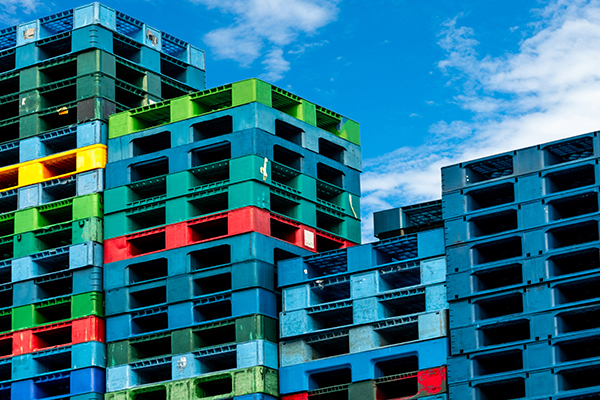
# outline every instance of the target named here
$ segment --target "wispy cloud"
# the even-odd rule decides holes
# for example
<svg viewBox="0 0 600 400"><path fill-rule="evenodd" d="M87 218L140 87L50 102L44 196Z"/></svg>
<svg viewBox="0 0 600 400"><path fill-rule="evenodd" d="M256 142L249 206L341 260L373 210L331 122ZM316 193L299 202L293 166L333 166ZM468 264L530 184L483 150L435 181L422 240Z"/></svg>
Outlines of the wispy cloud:
<svg viewBox="0 0 600 400"><path fill-rule="evenodd" d="M190 0L191 2L220 10L224 13L232 15L234 22L229 26L214 30L205 35L204 40L211 48L216 58L223 59L231 59L246 67L250 65L259 58L263 58L262 63L265 67L264 77L274 81L281 79L290 67L289 62L284 59L284 47L293 43L305 36L310 36L316 34L318 30L336 19L338 13L337 0ZM264 48L269 48L265 53Z"/></svg>
<svg viewBox="0 0 600 400"><path fill-rule="evenodd" d="M362 179L363 195L363 215L387 207L394 207L440 197L440 168L445 165L595 130L600 128L600 55L600 0L558 0L535 12L537 16L530 26L534 30L521 44L518 52L500 57L482 56L475 51L478 44L474 30L459 24L460 16L446 22L440 33L439 44L446 52L446 57L438 63L438 68L448 76L448 84L459 89L459 94L451 101L472 114L471 120L439 121L431 126L425 143L421 146L400 148L377 158L365 160L365 172ZM364 239L369 239L372 226L364 224Z"/></svg>
<svg viewBox="0 0 600 400"><path fill-rule="evenodd" d="M22 22L22 14L29 15L34 13L44 7L44 2L37 0L0 0L0 24L11 26Z"/></svg>

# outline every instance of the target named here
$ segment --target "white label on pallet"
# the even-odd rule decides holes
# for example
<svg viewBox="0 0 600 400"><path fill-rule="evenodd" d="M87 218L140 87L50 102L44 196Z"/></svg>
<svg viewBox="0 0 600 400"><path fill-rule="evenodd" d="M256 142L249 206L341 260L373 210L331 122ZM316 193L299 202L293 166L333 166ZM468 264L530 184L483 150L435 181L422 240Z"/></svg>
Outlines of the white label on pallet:
<svg viewBox="0 0 600 400"><path fill-rule="evenodd" d="M315 247L315 242L314 233L310 231L304 230L304 245L309 248L314 249Z"/></svg>

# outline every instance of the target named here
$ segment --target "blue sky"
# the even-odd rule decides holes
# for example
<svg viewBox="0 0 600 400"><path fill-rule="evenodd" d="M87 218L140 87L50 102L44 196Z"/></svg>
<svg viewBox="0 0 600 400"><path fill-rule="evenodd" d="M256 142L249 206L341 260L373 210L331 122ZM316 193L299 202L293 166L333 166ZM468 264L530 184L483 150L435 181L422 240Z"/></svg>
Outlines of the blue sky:
<svg viewBox="0 0 600 400"><path fill-rule="evenodd" d="M207 51L207 86L212 87L250 77L260 77L314 102L360 122L364 161L362 209L364 240L370 240L373 211L440 198L440 166L591 131L600 127L600 1L567 0L545 1L519 0L430 0L426 1L362 0L105 0L106 4ZM11 25L84 4L90 1L1 0L0 5L0 26Z"/></svg>

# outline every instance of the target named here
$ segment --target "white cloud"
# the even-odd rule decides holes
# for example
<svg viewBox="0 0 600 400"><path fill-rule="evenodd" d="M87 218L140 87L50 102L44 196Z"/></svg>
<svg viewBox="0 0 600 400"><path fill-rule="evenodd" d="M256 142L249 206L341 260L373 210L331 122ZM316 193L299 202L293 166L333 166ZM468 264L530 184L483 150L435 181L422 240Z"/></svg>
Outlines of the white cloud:
<svg viewBox="0 0 600 400"><path fill-rule="evenodd" d="M284 73L290 69L290 63L283 58L283 50L280 48L274 48L267 54L265 58L262 62L266 67L267 72L261 75L260 78L269 81L277 81L283 78Z"/></svg>
<svg viewBox="0 0 600 400"><path fill-rule="evenodd" d="M363 193L363 215L382 208L386 204L395 207L441 197L440 167L446 165L587 132L600 128L600 20L600 0L558 0L537 11L538 19L530 25L534 30L521 44L518 52L499 57L481 56L474 50L478 44L474 30L458 24L459 17L446 22L440 34L439 44L446 52L446 57L438 63L438 68L448 76L448 84L459 89L459 94L452 100L456 105L472 113L472 119L464 121L440 121L432 125L425 143L421 146L401 148L378 158L365 160L365 172L362 179ZM372 225L363 225L364 239L369 239Z"/></svg>
<svg viewBox="0 0 600 400"><path fill-rule="evenodd" d="M18 24L22 21L19 15L21 13L29 15L44 7L42 2L38 0L0 0L0 23L10 26Z"/></svg>
<svg viewBox="0 0 600 400"><path fill-rule="evenodd" d="M217 58L234 60L244 66L248 66L263 55L263 48L268 47L272 48L264 56L265 76L271 76L281 80L285 71L289 70L289 62L286 70L282 70L283 47L296 41L303 35L310 36L316 34L318 29L323 27L336 19L338 13L337 0L189 0L194 3L217 9L233 16L234 21L230 26L212 31L205 35L204 40L211 47L214 54Z"/></svg>

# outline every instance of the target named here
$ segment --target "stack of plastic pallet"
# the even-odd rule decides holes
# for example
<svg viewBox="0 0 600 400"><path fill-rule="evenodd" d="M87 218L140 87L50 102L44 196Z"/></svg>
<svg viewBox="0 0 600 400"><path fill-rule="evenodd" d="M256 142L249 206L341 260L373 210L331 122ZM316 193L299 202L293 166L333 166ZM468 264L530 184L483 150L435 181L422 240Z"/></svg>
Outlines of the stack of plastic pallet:
<svg viewBox="0 0 600 400"><path fill-rule="evenodd" d="M271 400L278 397L277 349L280 294L276 290L277 265L280 260L353 245L360 241L359 198L360 151L357 123L262 81L251 79L114 115L110 118L105 206L105 275L108 357L107 383L108 399L206 399Z"/></svg>
<svg viewBox="0 0 600 400"><path fill-rule="evenodd" d="M444 253L443 229L439 227L441 220L441 201L382 212L376 216L376 233L385 239L374 243L282 261L279 265L279 282L283 297L283 310L280 316L280 391L283 400L322 399L332 400L435 399L446 399L446 361L448 350L446 289L445 283L446 267ZM395 237L395 233L408 228L413 232Z"/></svg>
<svg viewBox="0 0 600 400"><path fill-rule="evenodd" d="M600 342L600 273L598 217L598 173L599 143L597 132L443 168L443 197L448 265L448 288L452 342L449 372L450 396L457 399L586 399L600 397L598 374L600 370L599 346Z"/></svg>
<svg viewBox="0 0 600 400"><path fill-rule="evenodd" d="M117 109L158 101L204 87L204 72L186 60L174 59L174 51L166 49L177 45L183 58L195 53L200 61L204 55L178 39L169 37L109 8L94 3L0 31L0 247L0 399L37 399L46 398L101 399L105 390L105 330L102 275L103 257L103 198L108 116ZM142 57L132 52L124 52L122 42L137 48ZM187 72L174 77L172 63ZM139 28L137 41L132 37L136 23ZM183 76L190 81L179 81Z"/></svg>

